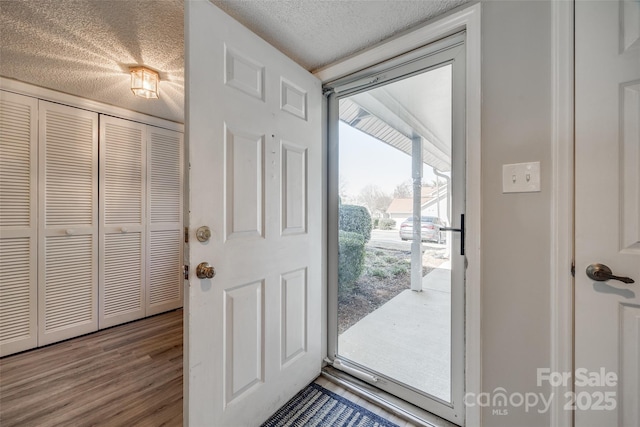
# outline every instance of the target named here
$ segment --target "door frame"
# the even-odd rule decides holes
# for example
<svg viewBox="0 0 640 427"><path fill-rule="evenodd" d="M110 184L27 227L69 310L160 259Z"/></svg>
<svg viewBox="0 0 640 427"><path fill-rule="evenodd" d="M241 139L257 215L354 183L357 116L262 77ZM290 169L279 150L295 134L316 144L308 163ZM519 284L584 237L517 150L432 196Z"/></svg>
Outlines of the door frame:
<svg viewBox="0 0 640 427"><path fill-rule="evenodd" d="M550 340L550 372L573 372L574 308L574 280L571 272L574 258L574 64L574 1L553 0L551 4L552 31L551 36L552 131L551 138L551 197L550 273L550 301L551 305ZM572 381L555 388L551 406L550 427L573 426L573 413L564 409L566 393L573 391Z"/></svg>
<svg viewBox="0 0 640 427"><path fill-rule="evenodd" d="M465 101L466 115L466 157L467 161L466 178L466 233L465 245L467 264L465 284L465 394L478 396L482 389L481 380L482 355L481 338L481 260L480 253L481 235L481 62L481 3L476 3L452 11L427 23L421 28L403 34L354 56L319 70L314 73L324 84L405 53L461 31L466 30L466 97ZM465 425L470 426L481 426L481 408L477 405L465 407ZM327 311L327 301L324 301L323 313ZM324 331L325 349L328 329ZM324 322L325 329L328 322Z"/></svg>

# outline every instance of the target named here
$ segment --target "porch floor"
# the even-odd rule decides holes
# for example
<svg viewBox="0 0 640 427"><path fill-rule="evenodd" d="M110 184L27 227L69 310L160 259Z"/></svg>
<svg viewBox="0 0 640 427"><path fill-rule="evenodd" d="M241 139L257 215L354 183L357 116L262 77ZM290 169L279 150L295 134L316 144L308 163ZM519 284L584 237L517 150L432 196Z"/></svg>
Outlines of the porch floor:
<svg viewBox="0 0 640 427"><path fill-rule="evenodd" d="M379 308L362 319L339 336L339 354L350 360L443 400L450 401L451 343L450 339L451 323L450 262L446 262L423 277L422 292L405 290Z"/></svg>

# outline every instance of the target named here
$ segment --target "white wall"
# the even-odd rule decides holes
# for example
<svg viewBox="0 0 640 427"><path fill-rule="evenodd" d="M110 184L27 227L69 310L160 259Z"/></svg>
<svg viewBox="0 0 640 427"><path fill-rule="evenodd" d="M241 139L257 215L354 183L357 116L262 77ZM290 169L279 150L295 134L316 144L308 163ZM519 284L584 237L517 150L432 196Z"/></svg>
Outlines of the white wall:
<svg viewBox="0 0 640 427"><path fill-rule="evenodd" d="M550 300L549 267L551 176L550 166L551 108L550 48L551 10L549 1L484 1L482 13L482 299L483 392L491 392L498 387L506 388L508 394L534 392L549 395L550 389L536 386L536 369L550 366ZM542 191L538 193L502 194L501 174L503 164L540 160ZM549 413L539 414L535 408L527 413L523 408L507 407L508 415L494 415L489 407L483 411L484 427L514 426L549 426Z"/></svg>

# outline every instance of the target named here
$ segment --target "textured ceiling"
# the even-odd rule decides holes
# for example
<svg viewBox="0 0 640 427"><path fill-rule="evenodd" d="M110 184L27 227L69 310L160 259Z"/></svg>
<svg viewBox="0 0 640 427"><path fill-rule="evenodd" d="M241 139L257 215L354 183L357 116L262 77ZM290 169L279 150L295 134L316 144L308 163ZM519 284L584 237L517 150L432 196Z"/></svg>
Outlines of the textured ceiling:
<svg viewBox="0 0 640 427"><path fill-rule="evenodd" d="M286 54L308 70L314 71L362 50L462 4L469 0L276 0L266 1L210 0L220 8Z"/></svg>
<svg viewBox="0 0 640 427"><path fill-rule="evenodd" d="M0 75L76 95L179 122L184 122L184 59L183 0L178 0L1 0L0 5ZM129 66L143 64L160 72L160 100L149 100L133 96L130 87Z"/></svg>
<svg viewBox="0 0 640 427"><path fill-rule="evenodd" d="M171 120L183 122L184 82L183 0L0 0L0 75ZM283 1L279 0L232 1L228 0L210 0L310 71L315 70L359 51L468 1L466 0L336 0L330 1L308 0ZM141 63L161 72L160 100L148 100L134 97L129 88L128 67Z"/></svg>

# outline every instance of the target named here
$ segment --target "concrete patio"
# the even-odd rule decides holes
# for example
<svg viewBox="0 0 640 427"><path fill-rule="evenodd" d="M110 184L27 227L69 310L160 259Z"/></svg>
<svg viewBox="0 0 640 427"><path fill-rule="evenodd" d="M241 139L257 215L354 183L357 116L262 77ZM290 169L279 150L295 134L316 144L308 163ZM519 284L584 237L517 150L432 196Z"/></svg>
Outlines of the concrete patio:
<svg viewBox="0 0 640 427"><path fill-rule="evenodd" d="M338 352L341 356L445 401L450 401L451 323L450 262L446 262L423 277L422 292L405 290L376 310L365 317L339 336Z"/></svg>

